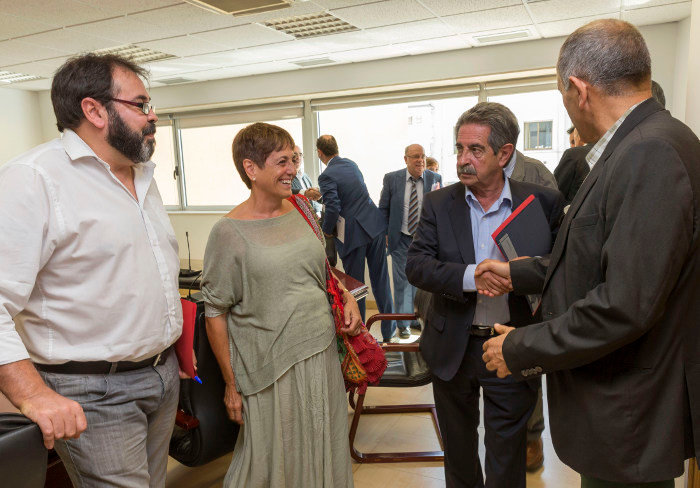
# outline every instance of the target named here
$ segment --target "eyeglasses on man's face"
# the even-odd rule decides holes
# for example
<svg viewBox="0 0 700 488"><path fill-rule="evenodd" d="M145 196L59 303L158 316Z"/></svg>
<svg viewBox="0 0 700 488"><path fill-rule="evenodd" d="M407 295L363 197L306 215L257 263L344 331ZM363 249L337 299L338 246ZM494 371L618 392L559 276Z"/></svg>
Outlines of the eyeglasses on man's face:
<svg viewBox="0 0 700 488"><path fill-rule="evenodd" d="M144 102L137 102L121 99L116 98L112 98L109 100L122 103L136 107L138 107L144 115L148 115L152 109L155 115L155 106L148 101Z"/></svg>

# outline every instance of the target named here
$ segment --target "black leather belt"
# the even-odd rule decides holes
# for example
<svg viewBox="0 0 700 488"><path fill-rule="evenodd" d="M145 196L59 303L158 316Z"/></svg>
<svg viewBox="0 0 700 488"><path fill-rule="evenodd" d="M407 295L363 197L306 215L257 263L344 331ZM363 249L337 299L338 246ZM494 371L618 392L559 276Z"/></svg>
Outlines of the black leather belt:
<svg viewBox="0 0 700 488"><path fill-rule="evenodd" d="M34 363L36 369L43 372L65 374L96 374L101 375L136 370L151 366L155 367L165 362L168 354L170 347L160 353L145 360L135 362L131 361L120 361L116 362L102 361L71 361L61 364L42 364Z"/></svg>
<svg viewBox="0 0 700 488"><path fill-rule="evenodd" d="M472 325L470 331L470 335L481 337L490 337L495 335L495 330L492 326L476 325Z"/></svg>

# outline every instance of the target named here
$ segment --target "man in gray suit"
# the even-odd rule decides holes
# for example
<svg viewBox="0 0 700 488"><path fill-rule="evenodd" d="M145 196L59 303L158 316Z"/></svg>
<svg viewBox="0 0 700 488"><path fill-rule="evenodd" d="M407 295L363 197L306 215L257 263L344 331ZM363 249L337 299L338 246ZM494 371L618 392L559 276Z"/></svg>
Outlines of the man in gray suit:
<svg viewBox="0 0 700 488"><path fill-rule="evenodd" d="M542 322L518 329L496 326L501 334L484 345L486 367L502 377L512 374L516 379L533 378L547 372L552 440L559 458L581 474L582 487L674 487L673 479L684 472L683 460L700 453L700 334L697 327L700 305L700 140L651 97L651 61L644 39L635 27L618 19L597 20L576 30L562 45L557 66L558 82L565 107L584 140L594 143L587 157L591 171L571 203L550 256L503 263L492 261L481 264L476 274L490 280L493 271L510 280L516 293L542 293Z"/></svg>
<svg viewBox="0 0 700 488"><path fill-rule="evenodd" d="M441 186L443 178L438 174L425 169L426 157L423 147L418 144L411 144L405 148L404 160L406 168L386 174L383 181L383 186L378 207L386 220L388 227L387 246L392 259L392 273L394 288L394 304L396 313L413 313L413 305L416 289L407 280L405 270L408 249L419 220L421 206L424 194ZM400 338L410 338L410 321L398 321Z"/></svg>

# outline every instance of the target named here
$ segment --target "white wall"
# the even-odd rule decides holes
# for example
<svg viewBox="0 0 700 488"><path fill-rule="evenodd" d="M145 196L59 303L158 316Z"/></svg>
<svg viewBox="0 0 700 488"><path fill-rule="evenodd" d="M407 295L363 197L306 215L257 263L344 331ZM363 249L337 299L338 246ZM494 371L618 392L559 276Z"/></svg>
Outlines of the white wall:
<svg viewBox="0 0 700 488"><path fill-rule="evenodd" d="M688 56L685 60L688 64L687 74L686 78L687 88L685 115L685 120L688 126L694 131L696 135L700 135L700 94L698 91L698 80L700 80L700 60L696 49L700 48L700 0L695 0L692 4L690 23L689 46L695 46L696 51Z"/></svg>
<svg viewBox="0 0 700 488"><path fill-rule="evenodd" d="M37 93L5 87L0 87L0 105L2 112L0 119L0 166L6 162L34 146L44 142L43 135L41 129L42 125L40 112L39 97Z"/></svg>

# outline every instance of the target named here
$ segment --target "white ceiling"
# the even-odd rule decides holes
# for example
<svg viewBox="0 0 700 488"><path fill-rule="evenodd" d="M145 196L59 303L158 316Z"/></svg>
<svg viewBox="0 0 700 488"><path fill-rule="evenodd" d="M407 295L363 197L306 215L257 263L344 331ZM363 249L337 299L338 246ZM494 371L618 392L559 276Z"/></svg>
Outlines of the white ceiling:
<svg viewBox="0 0 700 488"><path fill-rule="evenodd" d="M691 0L328 0L296 1L290 8L245 16L222 15L176 0L0 0L0 70L40 76L45 79L16 83L13 87L31 90L49 89L52 74L69 56L82 52L133 44L174 55L171 59L148 64L152 86L161 86L158 80L180 77L198 81L300 69L305 69L291 62L326 57L338 64L474 47L481 45L473 36L527 29L531 36L522 40L562 36L595 18L616 17L641 25L678 21L690 15ZM326 11L360 29L355 31L300 40L265 26L266 21Z"/></svg>

